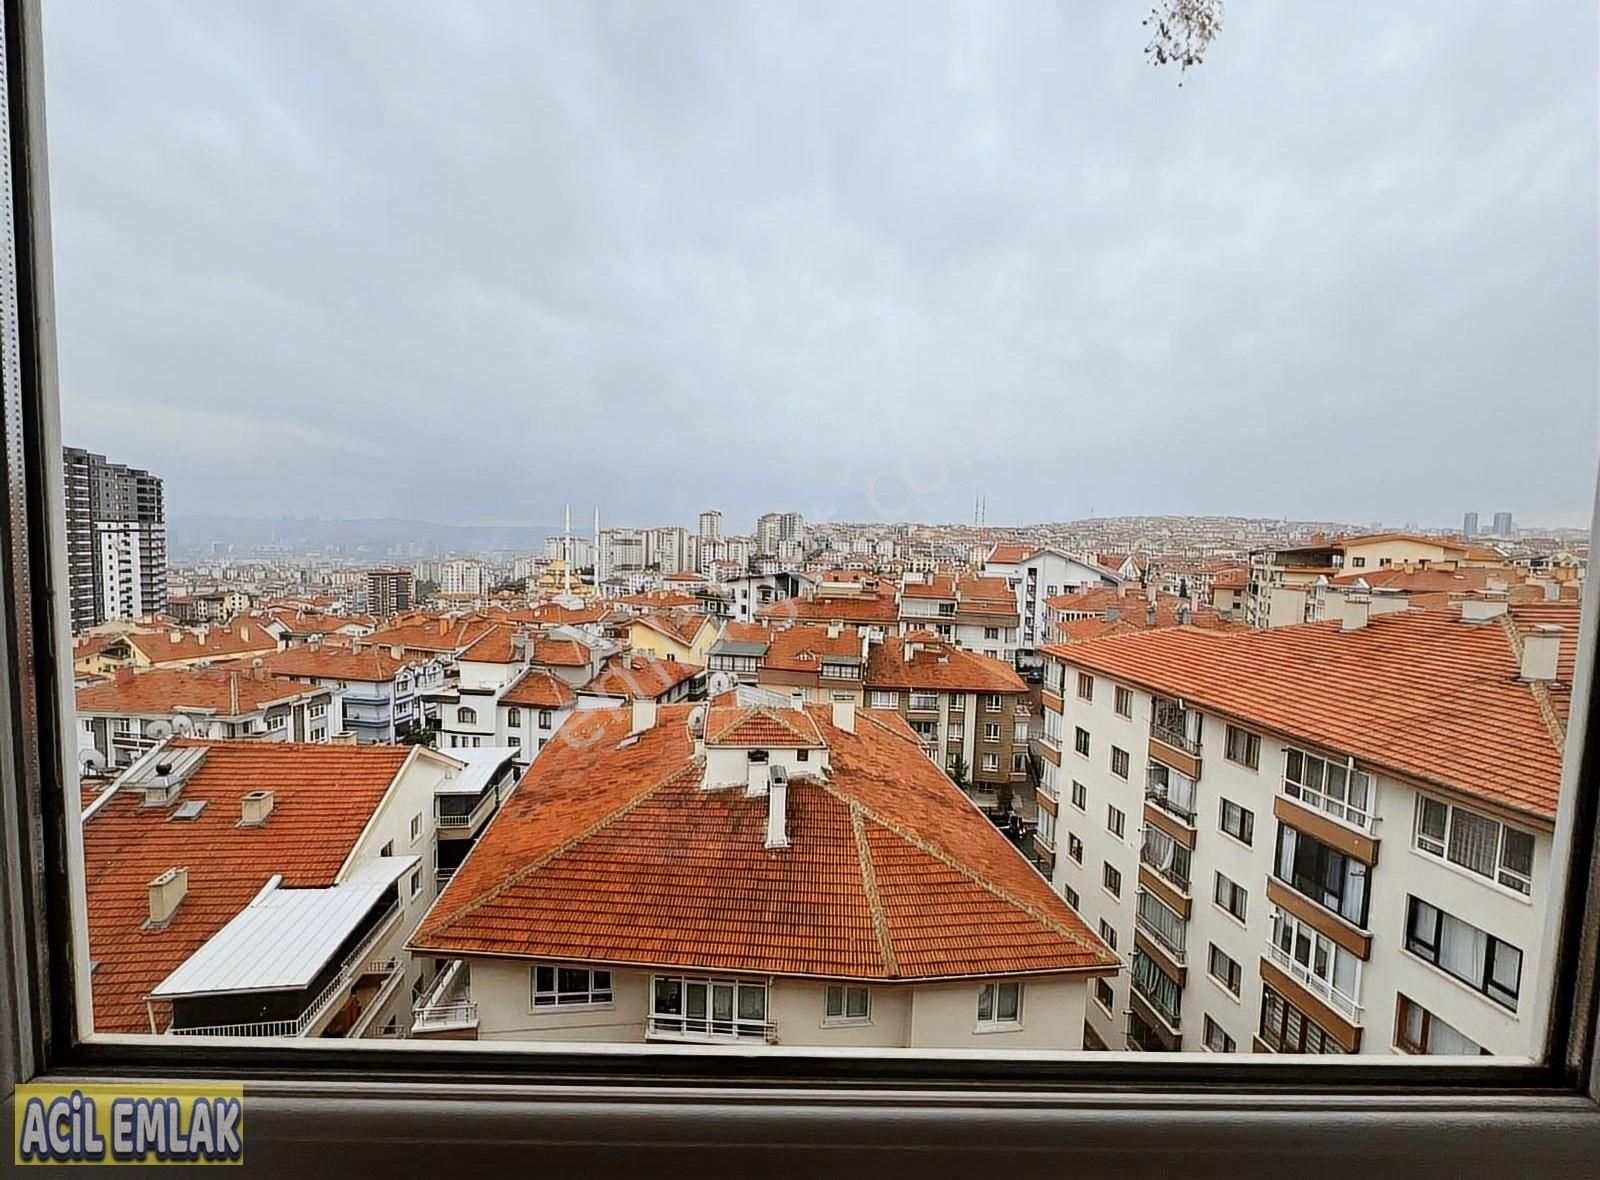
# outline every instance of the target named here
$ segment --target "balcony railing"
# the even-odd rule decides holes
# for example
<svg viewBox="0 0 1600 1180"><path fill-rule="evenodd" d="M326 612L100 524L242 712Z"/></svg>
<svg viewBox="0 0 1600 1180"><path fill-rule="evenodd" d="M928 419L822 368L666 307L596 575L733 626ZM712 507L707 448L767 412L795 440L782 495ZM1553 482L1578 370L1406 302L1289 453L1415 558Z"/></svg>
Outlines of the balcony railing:
<svg viewBox="0 0 1600 1180"><path fill-rule="evenodd" d="M313 1001L294 1019L170 1029L172 1034L194 1036L228 1036L276 1038L305 1036L346 992L357 977L364 975L390 975L403 970L403 961L397 958L367 959L374 946L391 931L401 912L400 901L391 904L371 930L342 962L339 970Z"/></svg>
<svg viewBox="0 0 1600 1180"><path fill-rule="evenodd" d="M1314 995L1343 1015L1353 1024L1361 1024L1364 1008L1358 1001L1339 990L1329 982L1318 977L1275 942L1269 940L1267 946L1268 958Z"/></svg>
<svg viewBox="0 0 1600 1180"><path fill-rule="evenodd" d="M1186 926L1182 919L1145 893L1141 893L1136 913L1136 927L1156 940L1178 966L1185 963Z"/></svg>
<svg viewBox="0 0 1600 1180"><path fill-rule="evenodd" d="M1177 850L1180 846L1163 832L1159 834L1167 841L1165 846L1148 831L1141 847L1140 856L1141 863L1185 894L1190 893L1191 883L1187 870L1177 867Z"/></svg>
<svg viewBox="0 0 1600 1180"><path fill-rule="evenodd" d="M1157 741L1174 748L1182 750L1191 755L1198 757L1201 749L1199 740L1188 736L1184 729L1175 725L1153 721L1150 730L1151 737Z"/></svg>
<svg viewBox="0 0 1600 1180"><path fill-rule="evenodd" d="M762 1020L724 1019L657 1014L647 1016L647 1038L652 1039L683 1041L737 1043L758 1041L772 1043L777 1039L777 1022Z"/></svg>
<svg viewBox="0 0 1600 1180"><path fill-rule="evenodd" d="M1136 973L1132 980L1133 991L1175 1032L1181 1029L1181 1013L1172 1010L1157 995L1154 989L1145 988Z"/></svg>
<svg viewBox="0 0 1600 1180"><path fill-rule="evenodd" d="M467 814L447 814L441 813L436 816L436 824L439 830L473 828L487 816L494 808L497 797L496 792L488 791L473 807Z"/></svg>
<svg viewBox="0 0 1600 1180"><path fill-rule="evenodd" d="M1192 826L1196 818L1195 803L1195 783L1167 767L1148 767L1145 799Z"/></svg>
<svg viewBox="0 0 1600 1180"><path fill-rule="evenodd" d="M478 1008L476 1001L467 1001L414 1008L412 1026L414 1033L440 1030L450 1028L471 1026L477 1022Z"/></svg>
<svg viewBox="0 0 1600 1180"><path fill-rule="evenodd" d="M1365 798L1352 802L1348 799L1343 799L1285 778L1280 785L1284 795L1310 809L1323 812L1343 824L1369 834L1375 833L1379 819L1374 813L1374 803L1370 778Z"/></svg>

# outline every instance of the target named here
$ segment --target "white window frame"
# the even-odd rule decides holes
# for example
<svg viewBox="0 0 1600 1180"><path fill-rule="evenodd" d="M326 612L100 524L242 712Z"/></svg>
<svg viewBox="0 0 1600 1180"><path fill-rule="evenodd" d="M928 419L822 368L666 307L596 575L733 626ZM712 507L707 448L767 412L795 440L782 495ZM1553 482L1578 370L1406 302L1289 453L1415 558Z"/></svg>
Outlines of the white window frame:
<svg viewBox="0 0 1600 1180"><path fill-rule="evenodd" d="M1021 980L996 980L979 985L976 1009L975 1033L1018 1031L1023 1029L1024 984ZM1000 1013L1008 1009L1014 1014L1009 1017L1002 1017Z"/></svg>
<svg viewBox="0 0 1600 1180"><path fill-rule="evenodd" d="M1537 853L1537 837L1531 832L1504 823L1495 818L1419 791L1415 799L1412 847L1422 856L1469 875L1474 879L1525 901L1531 902L1534 882L1532 869ZM1449 856L1458 816L1495 827L1494 871L1487 874L1473 866ZM1505 862L1510 832L1530 842L1529 871L1525 873ZM1425 817L1430 808L1443 808L1445 813L1445 830L1438 838L1424 831Z"/></svg>
<svg viewBox="0 0 1600 1180"><path fill-rule="evenodd" d="M552 961L539 961L528 968L529 1011L534 1013L563 1012L611 1008L615 1006L615 973L606 968ZM587 975L584 987L562 988L562 972L581 972ZM549 987L541 987L541 974L549 973ZM562 997L583 997L566 999Z"/></svg>
<svg viewBox="0 0 1600 1180"><path fill-rule="evenodd" d="M824 1013L821 1027L847 1027L868 1025L872 1024L871 1011L871 989L867 985L855 984L832 984L824 986ZM861 1009L859 1014L850 1014L851 1001L859 997Z"/></svg>

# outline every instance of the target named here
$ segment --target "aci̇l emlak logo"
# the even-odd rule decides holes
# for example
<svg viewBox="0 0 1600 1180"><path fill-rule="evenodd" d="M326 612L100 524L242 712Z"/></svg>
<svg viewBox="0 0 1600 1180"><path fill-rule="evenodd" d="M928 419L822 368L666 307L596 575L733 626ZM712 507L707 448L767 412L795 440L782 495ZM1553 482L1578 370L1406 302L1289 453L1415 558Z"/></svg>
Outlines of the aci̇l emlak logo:
<svg viewBox="0 0 1600 1180"><path fill-rule="evenodd" d="M18 1088L14 1098L15 1133L14 1164L64 1163L158 1163L239 1164L243 1159L242 1086L183 1085L158 1087L102 1085L67 1087L27 1084Z"/></svg>

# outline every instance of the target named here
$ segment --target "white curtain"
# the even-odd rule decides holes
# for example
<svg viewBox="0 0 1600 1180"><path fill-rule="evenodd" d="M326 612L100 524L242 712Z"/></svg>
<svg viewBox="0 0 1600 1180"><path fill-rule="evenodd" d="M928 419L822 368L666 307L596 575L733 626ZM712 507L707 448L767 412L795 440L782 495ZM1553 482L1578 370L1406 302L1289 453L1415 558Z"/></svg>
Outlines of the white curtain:
<svg viewBox="0 0 1600 1180"><path fill-rule="evenodd" d="M1463 979L1476 985L1484 981L1489 937L1482 931L1446 913L1441 920L1439 959L1440 965Z"/></svg>
<svg viewBox="0 0 1600 1180"><path fill-rule="evenodd" d="M1495 874L1500 827L1498 823L1458 808L1453 811L1449 837L1448 860L1490 878Z"/></svg>

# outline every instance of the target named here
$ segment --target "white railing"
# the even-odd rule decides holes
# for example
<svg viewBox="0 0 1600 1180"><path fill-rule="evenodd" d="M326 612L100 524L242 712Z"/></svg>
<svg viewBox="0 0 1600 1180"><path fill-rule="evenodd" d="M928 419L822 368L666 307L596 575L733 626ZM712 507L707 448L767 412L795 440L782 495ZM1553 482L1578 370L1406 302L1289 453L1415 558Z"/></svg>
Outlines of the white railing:
<svg viewBox="0 0 1600 1180"><path fill-rule="evenodd" d="M1155 939L1177 964L1182 965L1186 962L1186 925L1181 917L1145 892L1141 891L1136 910L1136 926Z"/></svg>
<svg viewBox="0 0 1600 1180"><path fill-rule="evenodd" d="M376 943L389 932L402 910L397 899L384 913L369 934L342 962L339 970L313 1001L295 1019L170 1029L171 1033L178 1035L261 1037L299 1037L316 1024L335 1000L339 998L358 976L366 974L390 974L403 968L398 958L370 960L366 957Z"/></svg>
<svg viewBox="0 0 1600 1180"><path fill-rule="evenodd" d="M1354 1024L1360 1024L1364 1008L1359 1002L1336 988L1328 981L1318 977L1275 942L1268 940L1267 949L1269 958L1314 995L1344 1015Z"/></svg>
<svg viewBox="0 0 1600 1180"><path fill-rule="evenodd" d="M650 1014L647 1018L646 1036L651 1039L686 1041L732 1043L758 1041L772 1043L776 1041L777 1025L774 1021L734 1019L711 1019L704 1017Z"/></svg>
<svg viewBox="0 0 1600 1180"><path fill-rule="evenodd" d="M413 1010L412 1028L414 1033L447 1028L469 1026L477 1022L478 1004L469 1000L459 1002L421 1007Z"/></svg>
<svg viewBox="0 0 1600 1180"><path fill-rule="evenodd" d="M497 792L491 790L484 795L468 814L462 815L450 815L440 814L436 815L436 826L440 829L457 829L474 827L492 811L497 799Z"/></svg>
<svg viewBox="0 0 1600 1180"><path fill-rule="evenodd" d="M1375 789L1369 778L1368 798L1365 804L1357 804L1285 778L1281 783L1281 788L1285 796L1312 810L1319 811L1347 826L1369 834L1375 832L1379 818L1374 814L1375 800Z"/></svg>

